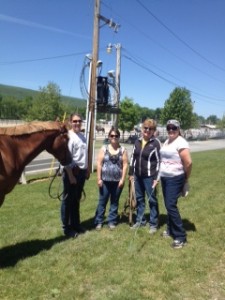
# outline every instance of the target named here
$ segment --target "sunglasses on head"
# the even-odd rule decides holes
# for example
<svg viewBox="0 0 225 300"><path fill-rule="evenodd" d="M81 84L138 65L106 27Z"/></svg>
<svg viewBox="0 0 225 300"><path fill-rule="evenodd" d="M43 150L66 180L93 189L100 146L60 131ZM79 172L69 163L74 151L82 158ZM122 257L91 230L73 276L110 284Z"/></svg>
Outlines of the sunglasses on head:
<svg viewBox="0 0 225 300"><path fill-rule="evenodd" d="M177 131L178 129L178 127L174 125L167 125L167 131L173 130L171 131Z"/></svg>
<svg viewBox="0 0 225 300"><path fill-rule="evenodd" d="M111 134L110 137L113 138L118 138L118 135L115 135Z"/></svg>
<svg viewBox="0 0 225 300"><path fill-rule="evenodd" d="M144 127L145 132L146 131L150 131L155 129L152 127Z"/></svg>
<svg viewBox="0 0 225 300"><path fill-rule="evenodd" d="M72 123L82 123L82 120L72 120Z"/></svg>

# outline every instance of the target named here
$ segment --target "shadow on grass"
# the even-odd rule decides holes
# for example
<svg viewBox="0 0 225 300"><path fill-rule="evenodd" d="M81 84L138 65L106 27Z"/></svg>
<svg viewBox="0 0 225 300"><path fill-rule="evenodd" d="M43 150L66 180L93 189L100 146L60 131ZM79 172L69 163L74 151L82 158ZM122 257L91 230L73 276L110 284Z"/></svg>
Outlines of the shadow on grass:
<svg viewBox="0 0 225 300"><path fill-rule="evenodd" d="M85 220L81 222L81 227L83 227L87 230L90 231L95 229L94 221L94 217L91 218L86 220Z"/></svg>
<svg viewBox="0 0 225 300"><path fill-rule="evenodd" d="M196 229L195 224L191 222L187 219L182 219L183 223L183 225L186 231L196 231ZM159 228L165 226L167 223L167 215L165 214L160 214L159 217ZM122 213L120 217L119 223L125 223L129 224L129 221L128 214L127 214L123 212ZM149 213L145 214L145 216L148 223L149 217ZM136 216L134 212L133 217L133 224L135 221Z"/></svg>
<svg viewBox="0 0 225 300"><path fill-rule="evenodd" d="M19 261L36 255L42 251L44 250L48 250L57 243L61 242L65 240L65 236L60 236L62 237L57 237L53 239L45 240L38 240L27 241L4 247L4 248L0 249L0 268L6 268L15 266Z"/></svg>
<svg viewBox="0 0 225 300"><path fill-rule="evenodd" d="M195 224L191 222L187 219L184 219L182 218L183 225L186 231L196 231L196 229ZM163 214L162 213L159 217L159 227L161 227L167 224L167 215Z"/></svg>

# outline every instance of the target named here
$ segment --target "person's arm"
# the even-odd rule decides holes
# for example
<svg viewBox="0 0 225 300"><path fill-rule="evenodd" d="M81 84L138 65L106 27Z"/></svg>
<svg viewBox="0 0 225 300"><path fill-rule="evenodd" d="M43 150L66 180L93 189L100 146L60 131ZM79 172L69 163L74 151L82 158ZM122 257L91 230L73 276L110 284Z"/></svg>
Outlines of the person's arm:
<svg viewBox="0 0 225 300"><path fill-rule="evenodd" d="M183 164L185 175L186 180L187 182L191 174L192 166L192 161L190 153L190 150L186 148L184 149L179 150L179 154Z"/></svg>
<svg viewBox="0 0 225 300"><path fill-rule="evenodd" d="M130 159L129 172L128 173L130 178L132 178L134 174L134 156L135 144L134 144L131 155Z"/></svg>
<svg viewBox="0 0 225 300"><path fill-rule="evenodd" d="M156 159L157 163L156 170L156 175L154 181L153 179L153 183L152 188L154 189L158 184L160 180L160 154L161 144L159 140L157 139L156 138L157 143L156 150Z"/></svg>
<svg viewBox="0 0 225 300"><path fill-rule="evenodd" d="M99 151L97 159L97 183L99 187L101 187L103 182L102 181L101 175L102 169L102 165L104 157L104 153L105 154L103 149L102 147Z"/></svg>
<svg viewBox="0 0 225 300"><path fill-rule="evenodd" d="M123 163L122 170L122 174L121 178L119 182L119 187L122 187L124 185L126 177L128 165L128 155L126 150L124 150L122 158Z"/></svg>

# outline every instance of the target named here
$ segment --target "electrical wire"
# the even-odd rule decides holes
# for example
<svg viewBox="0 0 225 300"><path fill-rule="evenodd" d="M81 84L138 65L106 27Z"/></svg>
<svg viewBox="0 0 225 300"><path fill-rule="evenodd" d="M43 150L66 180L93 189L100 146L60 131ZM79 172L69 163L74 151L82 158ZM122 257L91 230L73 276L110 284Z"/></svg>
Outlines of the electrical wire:
<svg viewBox="0 0 225 300"><path fill-rule="evenodd" d="M199 57L211 65L225 72L225 69L213 62L204 56L199 52L197 51L186 42L182 39L173 31L164 23L155 15L150 11L150 9L145 6L140 0L136 0L137 3L141 6L162 26L172 35L179 41L194 53Z"/></svg>
<svg viewBox="0 0 225 300"><path fill-rule="evenodd" d="M145 65L142 64L133 58L126 56L128 55L123 55L124 58L128 60L145 70L151 73L162 80L174 86L180 86L175 82L170 80L160 75ZM192 94L196 94L197 95L205 98L214 100L215 101L225 101L225 99L221 99L205 95L189 89L189 90Z"/></svg>

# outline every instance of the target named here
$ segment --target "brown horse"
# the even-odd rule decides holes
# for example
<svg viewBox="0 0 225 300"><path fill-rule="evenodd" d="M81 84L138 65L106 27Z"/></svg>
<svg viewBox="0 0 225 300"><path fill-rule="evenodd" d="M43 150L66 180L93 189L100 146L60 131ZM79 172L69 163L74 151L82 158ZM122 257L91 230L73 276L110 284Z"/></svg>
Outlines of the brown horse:
<svg viewBox="0 0 225 300"><path fill-rule="evenodd" d="M43 151L46 150L56 158L63 166L71 162L71 156L68 147L68 137L66 124L58 122L32 122L24 125L19 125L12 127L8 127L0 128L0 207L2 204L6 194L10 193L17 183L26 165L30 163L35 157Z"/></svg>

